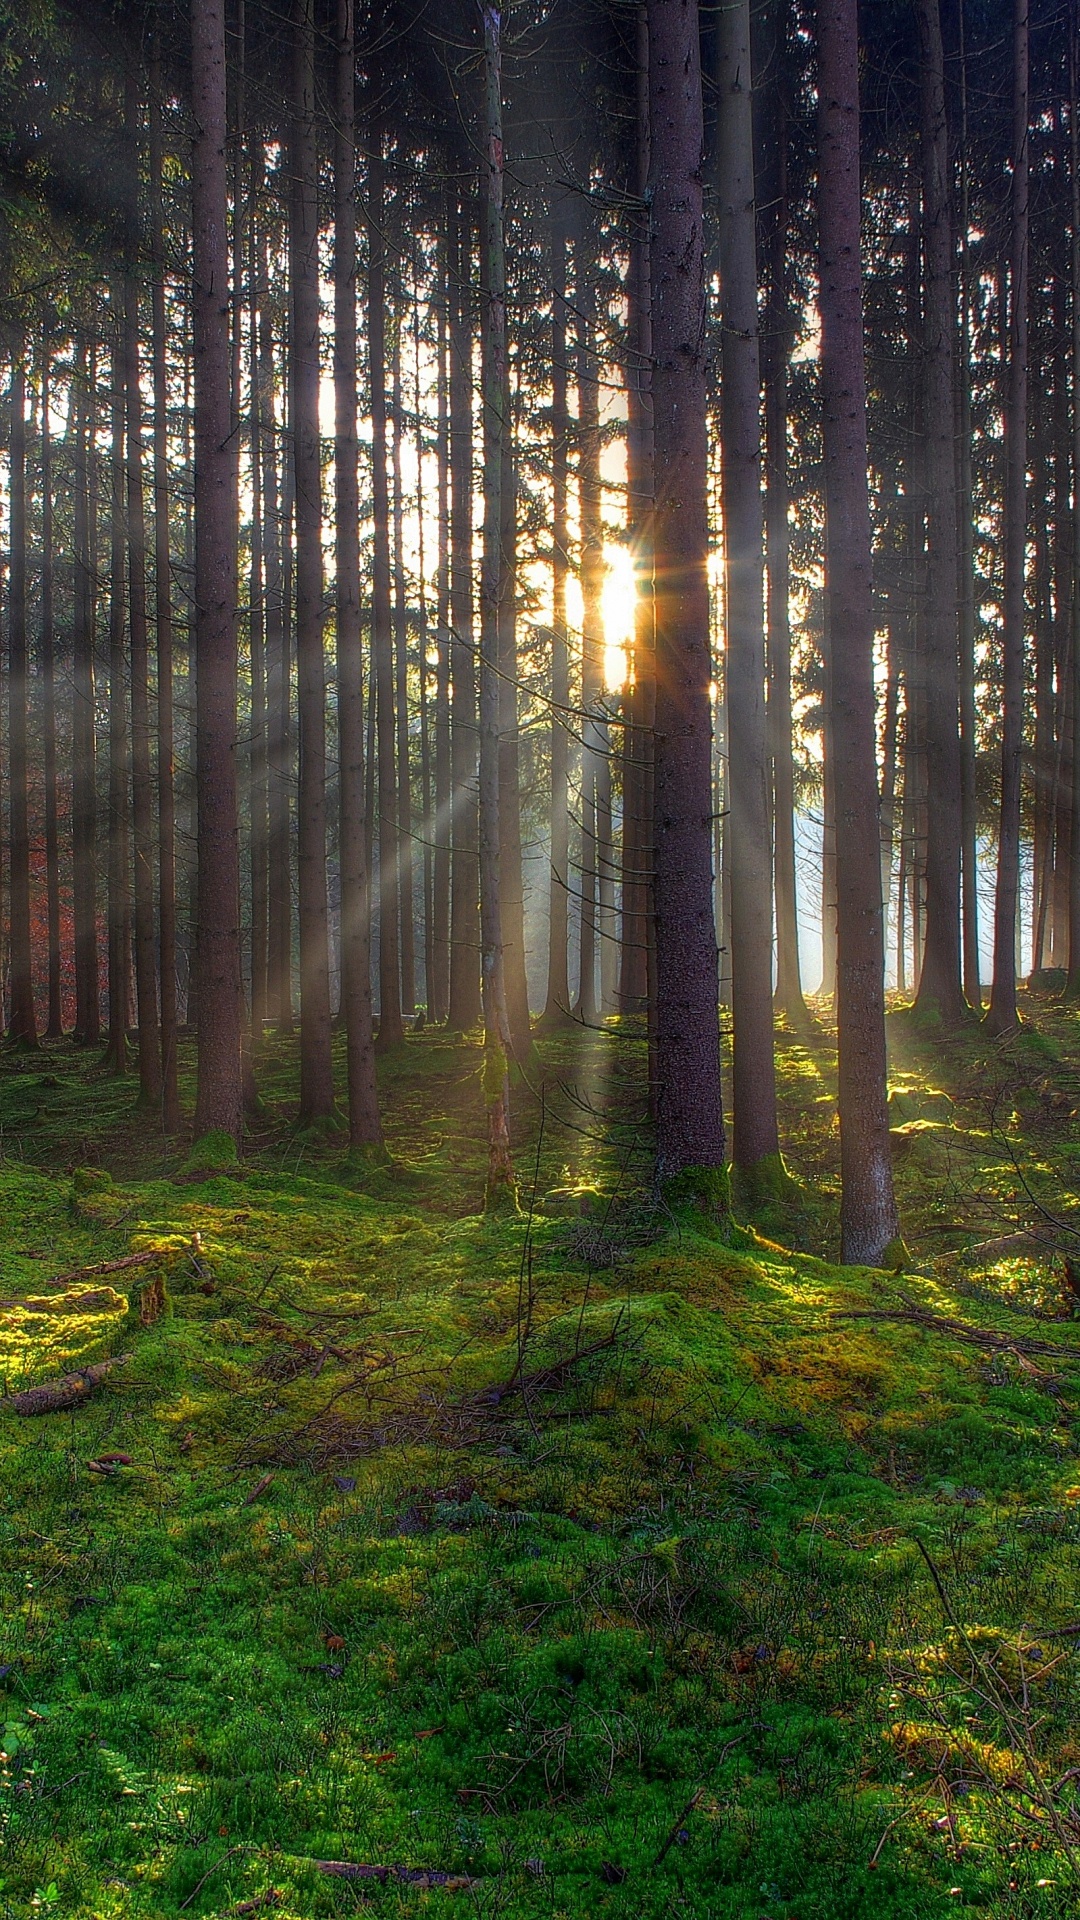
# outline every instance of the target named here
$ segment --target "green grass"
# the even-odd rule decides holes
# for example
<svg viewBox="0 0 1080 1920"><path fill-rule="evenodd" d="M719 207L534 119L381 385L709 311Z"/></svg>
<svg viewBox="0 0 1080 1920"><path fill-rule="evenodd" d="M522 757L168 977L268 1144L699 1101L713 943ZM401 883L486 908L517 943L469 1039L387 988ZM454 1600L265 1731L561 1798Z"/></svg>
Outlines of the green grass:
<svg viewBox="0 0 1080 1920"><path fill-rule="evenodd" d="M484 1222L480 1048L424 1033L384 1068L390 1168L350 1169L341 1141L297 1134L294 1047L268 1041L259 1076L265 1107L237 1170L206 1170L133 1111L134 1091L65 1045L0 1066L0 1298L35 1305L53 1275L154 1249L157 1264L83 1284L114 1296L64 1313L0 1309L0 1366L8 1392L121 1349L132 1359L78 1413L0 1423L0 1916L218 1915L275 1890L285 1920L344 1913L842 1919L1065 1913L1073 1897L1074 1787L1051 1788L1080 1759L1074 1645L1080 1548L1076 1430L1080 1332L1064 1314L1061 1273L1029 1249L971 1261L963 1248L1051 1211L1068 1217L1080 1136L1071 1108L1080 1037L1074 1014L1046 1008L1037 1034L992 1047L977 1030L952 1043L919 1035L902 1011L892 1021L898 1180L916 1271L897 1280L827 1264L836 1243L835 1061L829 1031L780 1038L786 1161L800 1183L728 1246L651 1205L639 1035L542 1042L542 1080L513 1090L522 1217ZM325 1859L422 1866L472 1878L468 1892L351 1883L318 1872ZM995 1334L993 1348L859 1312L902 1307L900 1295ZM138 1295L155 1272L165 1277L167 1312L143 1327ZM1026 1357L1025 1337L1061 1344L1076 1361ZM87 1465L112 1451L131 1457L110 1476ZM593 1354L560 1375L544 1371L587 1346ZM529 1395L497 1391L523 1374Z"/></svg>

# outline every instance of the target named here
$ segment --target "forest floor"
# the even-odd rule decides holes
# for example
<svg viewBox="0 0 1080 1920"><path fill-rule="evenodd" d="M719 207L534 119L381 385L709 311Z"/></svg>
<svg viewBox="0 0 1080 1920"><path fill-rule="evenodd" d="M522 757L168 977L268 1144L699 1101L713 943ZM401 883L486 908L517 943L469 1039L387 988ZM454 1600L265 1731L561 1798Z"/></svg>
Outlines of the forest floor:
<svg viewBox="0 0 1080 1920"><path fill-rule="evenodd" d="M339 1137L296 1132L294 1043L268 1040L259 1073L266 1097L240 1168L214 1174L133 1109L133 1082L108 1078L67 1042L0 1061L0 1384L9 1396L79 1363L130 1355L79 1409L28 1418L0 1405L0 1916L52 1913L84 1920L273 1913L290 1920L345 1913L922 1920L976 1910L1011 1919L1073 1912L1080 1872L1080 1299L1080 1017L1034 1000L1015 1039L920 1034L903 1008L890 1017L897 1176L911 1268L900 1277L838 1267L834 1039L826 1023L780 1038L785 1154L799 1187L789 1203L722 1242L650 1198L640 1033L548 1037L514 1099L522 1215L485 1222L479 1048L426 1031L381 1070L392 1169L351 1169ZM89 1272L144 1251L145 1265Z"/></svg>

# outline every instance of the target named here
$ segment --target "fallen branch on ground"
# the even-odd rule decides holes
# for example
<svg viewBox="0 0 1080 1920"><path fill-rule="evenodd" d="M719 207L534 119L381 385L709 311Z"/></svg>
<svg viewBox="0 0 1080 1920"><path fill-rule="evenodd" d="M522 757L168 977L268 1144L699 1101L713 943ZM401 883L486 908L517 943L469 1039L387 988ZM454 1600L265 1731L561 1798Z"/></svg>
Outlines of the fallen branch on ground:
<svg viewBox="0 0 1080 1920"><path fill-rule="evenodd" d="M902 1296L903 1305L891 1308L840 1309L834 1314L835 1319L907 1323L932 1331L943 1333L990 1351L1008 1351L1051 1358L1080 1367L1080 1349L1027 1337L1001 1334L977 1327L948 1316L938 1314Z"/></svg>
<svg viewBox="0 0 1080 1920"><path fill-rule="evenodd" d="M439 1888L451 1891L468 1891L481 1883L474 1877L437 1870L413 1868L398 1864L384 1865L338 1861L313 1860L310 1864L323 1874L351 1881L371 1880L383 1885L394 1881L424 1890Z"/></svg>
<svg viewBox="0 0 1080 1920"><path fill-rule="evenodd" d="M127 1364L132 1356L125 1354L107 1359L37 1386L0 1399L0 1408L6 1407L23 1417L70 1410L88 1400L114 1368Z"/></svg>

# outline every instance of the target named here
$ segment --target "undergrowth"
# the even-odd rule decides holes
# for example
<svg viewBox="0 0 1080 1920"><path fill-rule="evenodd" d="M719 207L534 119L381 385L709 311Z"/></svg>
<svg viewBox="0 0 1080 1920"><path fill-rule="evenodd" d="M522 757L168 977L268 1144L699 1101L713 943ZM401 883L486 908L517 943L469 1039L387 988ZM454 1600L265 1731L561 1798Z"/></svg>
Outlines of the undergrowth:
<svg viewBox="0 0 1080 1920"><path fill-rule="evenodd" d="M1080 1150L1076 1016L1048 1006L1036 1031L995 1047L978 1032L931 1042L893 1015L893 1111L898 1183L914 1270L897 1278L829 1265L836 1220L835 1059L828 1027L780 1038L786 1162L797 1181L728 1244L703 1236L649 1192L641 1034L551 1038L512 1096L522 1214L484 1221L480 1048L425 1032L383 1068L390 1165L350 1166L339 1140L298 1135L292 1043L267 1040L259 1069L263 1108L239 1166L217 1172L133 1113L133 1091L66 1044L1 1063L0 1366L7 1395L107 1354L131 1356L83 1407L34 1419L0 1410L0 1915L167 1916L271 1911L291 1920L350 1912L844 1920L1065 1914L1076 1900L1079 1481L1075 1422L1080 1353L1067 1269ZM402 1864L455 1877L453 1888L330 1876L318 1863ZM143 1266L90 1274L141 1252Z"/></svg>

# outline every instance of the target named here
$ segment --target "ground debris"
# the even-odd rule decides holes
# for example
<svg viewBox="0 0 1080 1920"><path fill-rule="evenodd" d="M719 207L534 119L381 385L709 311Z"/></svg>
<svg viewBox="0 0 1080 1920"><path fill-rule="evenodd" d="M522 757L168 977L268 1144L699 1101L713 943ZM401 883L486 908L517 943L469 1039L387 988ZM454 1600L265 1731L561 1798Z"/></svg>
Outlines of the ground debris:
<svg viewBox="0 0 1080 1920"><path fill-rule="evenodd" d="M21 1416L31 1416L71 1410L89 1399L113 1369L129 1363L131 1355L115 1356L34 1387L0 1399L0 1407L7 1407Z"/></svg>

